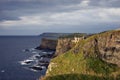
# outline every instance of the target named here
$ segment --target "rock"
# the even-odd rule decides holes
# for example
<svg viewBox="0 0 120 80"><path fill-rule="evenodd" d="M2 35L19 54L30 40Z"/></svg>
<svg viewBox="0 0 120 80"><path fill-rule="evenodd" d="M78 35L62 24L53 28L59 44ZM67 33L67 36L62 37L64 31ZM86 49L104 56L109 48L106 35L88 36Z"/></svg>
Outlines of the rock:
<svg viewBox="0 0 120 80"><path fill-rule="evenodd" d="M39 61L39 63L44 64L49 64L49 61Z"/></svg>
<svg viewBox="0 0 120 80"><path fill-rule="evenodd" d="M41 57L48 58L52 58L53 56L53 54L46 54L44 55L39 56Z"/></svg>
<svg viewBox="0 0 120 80"><path fill-rule="evenodd" d="M60 38L62 39L58 39L58 45L57 43L56 51L54 56L57 56L66 52L71 49L74 45L72 42L72 39L70 38L62 38L64 39Z"/></svg>
<svg viewBox="0 0 120 80"><path fill-rule="evenodd" d="M47 64L40 64L38 65L43 66L47 68L48 68L49 63L45 63Z"/></svg>
<svg viewBox="0 0 120 80"><path fill-rule="evenodd" d="M38 59L40 59L42 57L40 56L34 56Z"/></svg>
<svg viewBox="0 0 120 80"><path fill-rule="evenodd" d="M33 70L38 71L44 69L40 66L31 66L33 67L28 67Z"/></svg>
<svg viewBox="0 0 120 80"><path fill-rule="evenodd" d="M30 52L30 50L29 49L25 49L24 52Z"/></svg>
<svg viewBox="0 0 120 80"><path fill-rule="evenodd" d="M52 68L57 67L57 64L52 62L51 62L48 67L48 69L46 73L48 73L52 71Z"/></svg>
<svg viewBox="0 0 120 80"><path fill-rule="evenodd" d="M53 39L42 38L40 46L39 46L35 49L43 50L45 50L48 51L46 50L51 51L55 51L56 49L57 44L57 40Z"/></svg>
<svg viewBox="0 0 120 80"><path fill-rule="evenodd" d="M85 55L89 56L91 55L95 55L105 61L110 63L117 64L119 67L120 65L120 42L119 44L120 38L120 30L116 30L118 31L108 31L103 33L97 34L87 39L86 39L85 43L86 42L83 46L80 47L83 49ZM93 54L90 54L91 53Z"/></svg>
<svg viewBox="0 0 120 80"><path fill-rule="evenodd" d="M66 36L64 36L58 39L58 43L56 49L55 55L53 56L60 56L58 55L63 54L71 49L82 40L87 38L88 37L93 35L94 34L89 34L89 35L85 33L76 33ZM77 50L74 52L78 52L78 50Z"/></svg>

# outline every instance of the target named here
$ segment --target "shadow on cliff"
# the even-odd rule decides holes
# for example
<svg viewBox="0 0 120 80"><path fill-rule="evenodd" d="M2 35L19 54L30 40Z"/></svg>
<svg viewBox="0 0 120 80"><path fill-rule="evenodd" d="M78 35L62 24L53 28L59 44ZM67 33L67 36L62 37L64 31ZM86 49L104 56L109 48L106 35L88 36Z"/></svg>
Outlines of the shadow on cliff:
<svg viewBox="0 0 120 80"><path fill-rule="evenodd" d="M105 77L94 76L90 75L80 74L63 74L65 75L60 75L48 77L45 78L45 80L120 80L120 76L119 74L116 78L107 76ZM43 78L43 80L44 80L44 79Z"/></svg>

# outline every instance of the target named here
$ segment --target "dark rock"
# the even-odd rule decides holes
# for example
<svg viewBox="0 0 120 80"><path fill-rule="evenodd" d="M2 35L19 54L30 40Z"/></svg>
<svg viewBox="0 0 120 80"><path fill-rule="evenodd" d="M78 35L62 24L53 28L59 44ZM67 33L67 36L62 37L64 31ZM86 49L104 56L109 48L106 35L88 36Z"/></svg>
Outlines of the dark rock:
<svg viewBox="0 0 120 80"><path fill-rule="evenodd" d="M42 55L39 57L51 58L52 58L53 54L44 54L46 55Z"/></svg>
<svg viewBox="0 0 120 80"><path fill-rule="evenodd" d="M49 64L49 61L47 61L41 60L43 61L39 61L38 64L39 66L43 66L47 68Z"/></svg>
<svg viewBox="0 0 120 80"><path fill-rule="evenodd" d="M37 55L36 57L35 55L35 58L40 59L41 57L41 55Z"/></svg>
<svg viewBox="0 0 120 80"><path fill-rule="evenodd" d="M31 66L33 67L28 67L31 69L36 70L39 71L37 70L42 70L42 67L38 66L40 67L36 66Z"/></svg>
<svg viewBox="0 0 120 80"><path fill-rule="evenodd" d="M53 39L42 38L40 46L36 47L36 49L43 50L55 51L56 49L57 44L57 40Z"/></svg>
<svg viewBox="0 0 120 80"><path fill-rule="evenodd" d="M32 62L30 61L24 63L29 64Z"/></svg>
<svg viewBox="0 0 120 80"><path fill-rule="evenodd" d="M39 61L39 63L45 64L49 64L49 61Z"/></svg>
<svg viewBox="0 0 120 80"><path fill-rule="evenodd" d="M23 50L26 52L30 52L30 50L28 49Z"/></svg>

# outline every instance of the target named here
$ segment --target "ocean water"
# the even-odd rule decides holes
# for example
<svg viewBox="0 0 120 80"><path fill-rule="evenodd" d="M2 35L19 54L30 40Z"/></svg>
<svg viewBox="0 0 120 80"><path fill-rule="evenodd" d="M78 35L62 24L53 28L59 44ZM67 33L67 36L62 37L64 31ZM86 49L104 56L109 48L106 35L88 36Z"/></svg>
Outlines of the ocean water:
<svg viewBox="0 0 120 80"><path fill-rule="evenodd" d="M40 39L42 39L38 36L0 36L0 80L37 80L40 76L45 74L45 70L39 71L34 71L24 68L26 67L22 65L21 66L20 61L22 61L31 57L32 56L37 54L39 52L33 49L34 48L38 46L39 46L40 42ZM25 49L28 49L32 51L25 52Z"/></svg>

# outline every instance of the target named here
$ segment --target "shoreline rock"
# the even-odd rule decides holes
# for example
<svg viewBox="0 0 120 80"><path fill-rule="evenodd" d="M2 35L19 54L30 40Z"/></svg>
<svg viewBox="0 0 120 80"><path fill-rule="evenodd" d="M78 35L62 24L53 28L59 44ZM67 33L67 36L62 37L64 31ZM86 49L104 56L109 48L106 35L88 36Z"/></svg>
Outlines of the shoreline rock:
<svg viewBox="0 0 120 80"><path fill-rule="evenodd" d="M52 39L42 38L40 46L36 47L35 49L48 51L56 51L57 41L56 39Z"/></svg>

